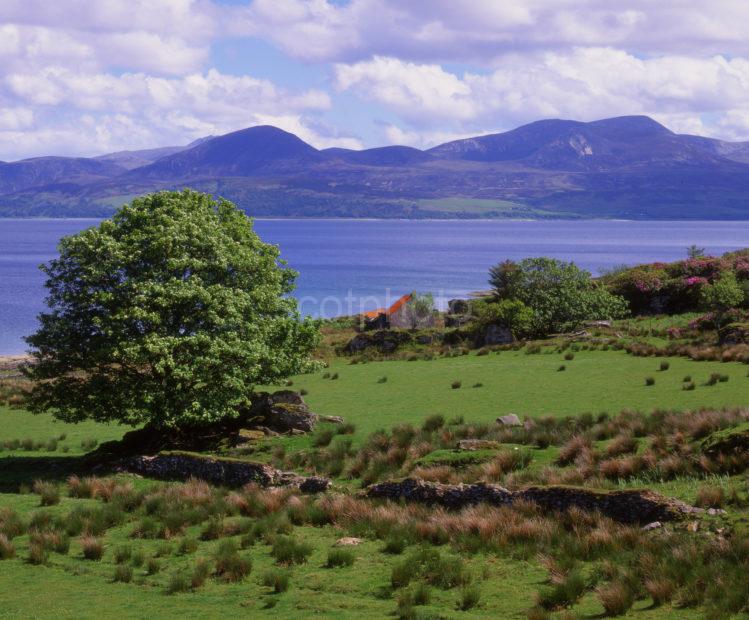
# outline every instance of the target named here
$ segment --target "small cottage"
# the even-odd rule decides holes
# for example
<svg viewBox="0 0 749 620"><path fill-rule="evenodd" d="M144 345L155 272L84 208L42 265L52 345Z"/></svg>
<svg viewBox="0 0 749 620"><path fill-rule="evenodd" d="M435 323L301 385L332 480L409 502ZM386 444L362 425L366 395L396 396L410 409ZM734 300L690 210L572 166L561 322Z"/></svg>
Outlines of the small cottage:
<svg viewBox="0 0 749 620"><path fill-rule="evenodd" d="M411 298L411 294L406 294L401 297L388 308L380 308L363 314L364 324L365 329L386 329L392 327L398 327L407 328L411 327L411 320L408 311L408 303Z"/></svg>

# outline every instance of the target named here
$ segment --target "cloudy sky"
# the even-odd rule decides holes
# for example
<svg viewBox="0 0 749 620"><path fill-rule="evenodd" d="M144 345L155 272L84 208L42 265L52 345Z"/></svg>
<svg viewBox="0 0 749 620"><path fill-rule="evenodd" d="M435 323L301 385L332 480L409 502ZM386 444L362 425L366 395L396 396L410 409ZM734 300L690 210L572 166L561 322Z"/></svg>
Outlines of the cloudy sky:
<svg viewBox="0 0 749 620"><path fill-rule="evenodd" d="M629 114L649 114L675 131L749 141L749 1L733 0L345 0L0 0L0 161L46 154L91 155L118 150L182 144L206 135L219 134L257 124L272 124L293 132L317 147L340 146L356 148L398 143L426 147L457 137L506 130L535 119L556 117L586 120Z"/></svg>

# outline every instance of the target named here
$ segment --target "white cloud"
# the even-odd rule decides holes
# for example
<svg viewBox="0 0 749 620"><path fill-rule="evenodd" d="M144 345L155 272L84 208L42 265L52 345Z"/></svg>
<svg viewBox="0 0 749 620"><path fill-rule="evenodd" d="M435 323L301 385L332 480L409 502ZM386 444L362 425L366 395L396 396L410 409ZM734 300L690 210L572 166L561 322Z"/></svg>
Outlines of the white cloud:
<svg viewBox="0 0 749 620"><path fill-rule="evenodd" d="M626 114L650 114L673 120L676 129L711 131L716 129L703 125L699 114L713 114L719 119L746 105L749 91L749 62L741 58L729 59L719 56L704 59L676 56L642 59L622 51L609 48L579 48L567 53L550 53L506 56L498 67L488 74L466 73L458 77L436 65L419 65L392 58L377 58L350 65L335 65L336 84L339 88L352 90L361 96L387 106L415 128L441 126L452 131L464 131L468 128L509 127L541 118L557 117L587 120ZM744 121L734 121L732 125L741 126Z"/></svg>

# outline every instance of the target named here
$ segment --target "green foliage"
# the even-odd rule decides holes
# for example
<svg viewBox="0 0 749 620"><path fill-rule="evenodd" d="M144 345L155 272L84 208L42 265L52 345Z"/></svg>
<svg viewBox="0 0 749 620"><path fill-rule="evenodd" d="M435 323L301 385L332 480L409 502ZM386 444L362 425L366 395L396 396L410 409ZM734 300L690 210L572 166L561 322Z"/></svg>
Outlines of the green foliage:
<svg viewBox="0 0 749 620"><path fill-rule="evenodd" d="M433 295L429 293L420 294L415 291L411 293L411 297L407 303L404 310L404 314L409 327L413 329L430 324L431 320L435 313L435 305Z"/></svg>
<svg viewBox="0 0 749 620"><path fill-rule="evenodd" d="M498 301L478 300L471 305L480 326L495 324L508 327L516 338L523 338L531 334L534 328L534 312L521 301L517 299L502 299Z"/></svg>
<svg viewBox="0 0 749 620"><path fill-rule="evenodd" d="M343 567L351 566L354 562L355 558L353 552L347 549L337 549L329 550L326 565L328 568Z"/></svg>
<svg viewBox="0 0 749 620"><path fill-rule="evenodd" d="M573 263L542 257L525 259L517 263L506 261L490 269L490 282L498 300L518 300L533 312L531 323L533 334L541 335L573 328L585 320L621 318L627 314L626 301L593 282L590 273L579 268Z"/></svg>
<svg viewBox="0 0 749 620"><path fill-rule="evenodd" d="M740 286L734 273L730 271L726 271L711 285L706 285L702 288L701 297L704 307L712 313L712 319L716 330L720 330L723 325L730 310L741 306L744 300L744 289Z"/></svg>
<svg viewBox="0 0 749 620"><path fill-rule="evenodd" d="M296 273L284 266L276 246L263 243L253 230L251 221L229 201L214 202L209 196L186 190L182 192L162 192L134 200L100 225L61 239L59 257L42 267L47 277L49 311L40 315L40 330L28 339L36 363L26 372L37 383L29 401L34 413L51 409L59 419L73 423L88 419L168 427L207 424L236 416L237 408L248 405L254 384L277 382L311 367L307 357L319 338L315 321L300 320L295 300L290 296Z"/></svg>

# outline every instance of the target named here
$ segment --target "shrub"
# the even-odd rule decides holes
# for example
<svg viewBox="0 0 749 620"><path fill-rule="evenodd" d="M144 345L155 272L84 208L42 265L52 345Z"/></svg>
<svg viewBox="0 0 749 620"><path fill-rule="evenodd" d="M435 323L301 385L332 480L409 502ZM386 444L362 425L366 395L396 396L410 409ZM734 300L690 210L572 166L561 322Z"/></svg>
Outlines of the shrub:
<svg viewBox="0 0 749 620"><path fill-rule="evenodd" d="M84 535L80 540L84 559L94 561L99 561L102 557L104 549L103 542L99 539L90 535Z"/></svg>
<svg viewBox="0 0 749 620"><path fill-rule="evenodd" d="M622 615L628 611L632 606L635 596L630 586L622 581L615 581L600 587L596 590L599 599L605 610L607 616L617 616Z"/></svg>
<svg viewBox="0 0 749 620"><path fill-rule="evenodd" d="M461 388L462 384L463 383L459 380L456 380L451 383L451 388L453 389L457 389Z"/></svg>
<svg viewBox="0 0 749 620"><path fill-rule="evenodd" d="M15 557L16 552L15 547L11 540L4 534L0 533L0 560L6 560Z"/></svg>
<svg viewBox="0 0 749 620"><path fill-rule="evenodd" d="M287 572L279 569L273 569L264 573L261 580L262 585L272 589L274 593L278 594L287 591L289 586L289 576Z"/></svg>
<svg viewBox="0 0 749 620"><path fill-rule="evenodd" d="M58 486L56 484L40 480L36 480L33 485L33 491L40 496L40 502L41 506L50 506L58 504L60 501L60 494Z"/></svg>
<svg viewBox="0 0 749 620"><path fill-rule="evenodd" d="M571 361L574 360L575 357L574 353L570 352L568 352L564 355L564 359L567 361Z"/></svg>
<svg viewBox="0 0 749 620"><path fill-rule="evenodd" d="M670 363L666 361L662 361L660 364L659 368L661 372L663 372L669 370L670 366Z"/></svg>
<svg viewBox="0 0 749 620"><path fill-rule="evenodd" d="M133 571L131 567L123 564L118 564L114 570L112 581L114 582L127 583L131 583L133 575Z"/></svg>
<svg viewBox="0 0 749 620"><path fill-rule="evenodd" d="M425 419L422 425L422 429L426 432L431 432L435 431L444 426L445 422L444 417L439 414L434 414L436 415L431 415Z"/></svg>
<svg viewBox="0 0 749 620"><path fill-rule="evenodd" d="M655 379L651 376L649 376L645 378L645 385L647 386L651 386L655 385Z"/></svg>
<svg viewBox="0 0 749 620"><path fill-rule="evenodd" d="M462 587L458 605L458 609L465 611L472 609L478 605L480 598L480 588L475 584Z"/></svg>
<svg viewBox="0 0 749 620"><path fill-rule="evenodd" d="M278 536L273 544L271 554L275 559L278 564L285 564L285 565L305 563L312 552L313 548L310 544L301 542L289 536Z"/></svg>
<svg viewBox="0 0 749 620"><path fill-rule="evenodd" d="M351 566L354 562L355 556L350 550L344 549L333 549L328 552L326 566L329 568Z"/></svg>

